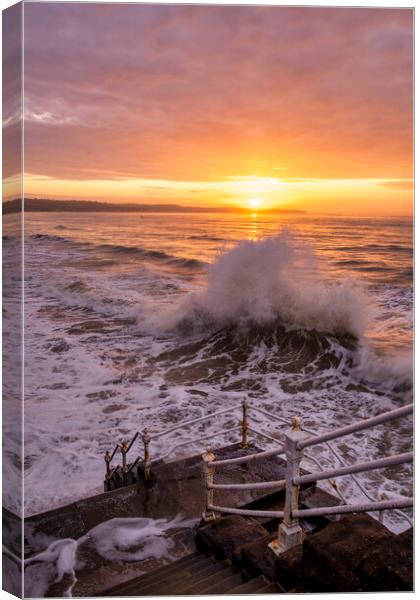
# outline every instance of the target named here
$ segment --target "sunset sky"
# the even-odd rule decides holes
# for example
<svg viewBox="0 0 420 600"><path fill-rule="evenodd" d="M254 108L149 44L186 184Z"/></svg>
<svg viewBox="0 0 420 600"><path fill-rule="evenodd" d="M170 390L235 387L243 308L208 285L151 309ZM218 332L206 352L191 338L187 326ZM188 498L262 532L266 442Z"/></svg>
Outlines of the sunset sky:
<svg viewBox="0 0 420 600"><path fill-rule="evenodd" d="M313 212L347 214L411 214L412 204L412 10L384 9L188 6L50 4L28 3L25 9L25 196L167 203L202 206L235 205L254 208L293 207Z"/></svg>

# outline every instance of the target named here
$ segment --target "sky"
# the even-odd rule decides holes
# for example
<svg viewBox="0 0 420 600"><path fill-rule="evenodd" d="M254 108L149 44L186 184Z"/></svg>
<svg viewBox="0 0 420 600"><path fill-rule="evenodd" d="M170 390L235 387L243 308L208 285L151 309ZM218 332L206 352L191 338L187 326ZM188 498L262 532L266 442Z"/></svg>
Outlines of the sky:
<svg viewBox="0 0 420 600"><path fill-rule="evenodd" d="M233 205L257 209L274 207L303 209L309 212L347 214L412 214L412 114L412 10L405 9L261 7L245 6L129 5L62 3L28 3L24 5L25 109L25 196L156 203L163 202L201 206Z"/></svg>

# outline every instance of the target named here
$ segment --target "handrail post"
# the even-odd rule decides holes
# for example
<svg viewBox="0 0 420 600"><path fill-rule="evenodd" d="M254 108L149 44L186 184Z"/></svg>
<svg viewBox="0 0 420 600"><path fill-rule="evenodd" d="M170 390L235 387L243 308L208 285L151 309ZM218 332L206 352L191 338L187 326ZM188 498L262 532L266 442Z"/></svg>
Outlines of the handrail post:
<svg viewBox="0 0 420 600"><path fill-rule="evenodd" d="M127 481L127 474L128 470L127 463L127 457L128 445L125 441L120 445L120 449L122 457L122 468L123 484L125 485Z"/></svg>
<svg viewBox="0 0 420 600"><path fill-rule="evenodd" d="M210 447L202 454L203 464L203 475L205 490L205 506L202 515L203 520L207 522L216 519L216 515L213 511L209 509L209 506L213 505L214 494L214 490L208 487L214 483L214 479L215 471L216 467L208 464L215 460L215 455Z"/></svg>
<svg viewBox="0 0 420 600"><path fill-rule="evenodd" d="M382 511L379 511L378 520L381 524L383 524L384 518L385 514L384 516L385 511L384 510L380 510ZM381 501L382 500L387 500L389 499L387 494L384 492L382 492L379 497Z"/></svg>
<svg viewBox="0 0 420 600"><path fill-rule="evenodd" d="M248 408L247 401L245 398L242 403L242 423L241 421L242 437L241 448L248 448L249 444L248 443Z"/></svg>
<svg viewBox="0 0 420 600"><path fill-rule="evenodd" d="M148 434L148 430L146 427L142 432L141 436L143 443L144 451L144 455L143 460L145 480L150 482L151 478L151 465L149 448L151 439L150 435Z"/></svg>
<svg viewBox="0 0 420 600"><path fill-rule="evenodd" d="M300 465L303 455L303 451L298 448L298 442L302 440L305 436L300 427L300 421L298 417L292 417L292 426L290 430L286 432L285 437L286 466L285 483L284 517L278 528L278 538L268 545L277 555L302 543L303 539L303 532L299 524L299 520L293 517L293 511L298 509L299 501L299 485L294 485L294 478L299 476L300 472Z"/></svg>
<svg viewBox="0 0 420 600"><path fill-rule="evenodd" d="M110 481L111 477L111 473L110 464L111 460L109 451L107 450L105 453L104 458L106 466L105 479L104 483L105 491L110 491L111 487Z"/></svg>

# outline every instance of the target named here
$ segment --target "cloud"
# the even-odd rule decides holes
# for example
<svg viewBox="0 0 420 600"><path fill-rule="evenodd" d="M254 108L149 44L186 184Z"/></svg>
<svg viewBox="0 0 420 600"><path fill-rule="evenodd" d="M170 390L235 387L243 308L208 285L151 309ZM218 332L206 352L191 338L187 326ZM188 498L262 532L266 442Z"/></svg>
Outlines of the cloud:
<svg viewBox="0 0 420 600"><path fill-rule="evenodd" d="M91 178L100 169L144 177L198 180L215 179L239 172L271 176L281 164L290 177L374 177L405 178L411 174L412 84L412 10L385 9L254 7L250 6L110 5L29 3L25 5L25 89L29 116L26 128L26 162L29 170L60 178Z"/></svg>
<svg viewBox="0 0 420 600"><path fill-rule="evenodd" d="M381 185L391 188L403 190L413 191L414 187L414 180L391 180L389 181L385 181L381 182Z"/></svg>

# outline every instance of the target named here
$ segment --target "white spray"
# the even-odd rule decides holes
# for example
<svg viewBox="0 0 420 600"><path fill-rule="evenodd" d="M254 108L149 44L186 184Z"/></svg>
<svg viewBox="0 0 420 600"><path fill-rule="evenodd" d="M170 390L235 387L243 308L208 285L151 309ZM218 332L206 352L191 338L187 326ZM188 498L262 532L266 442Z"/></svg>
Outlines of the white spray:
<svg viewBox="0 0 420 600"><path fill-rule="evenodd" d="M366 302L361 286L351 279L328 283L320 275L316 256L309 245L297 245L287 231L276 236L253 241L243 241L220 257L209 267L206 285L201 291L190 293L165 320L167 326L197 329L214 325L221 327L233 325L246 326L267 326L278 321L291 328L315 329L321 332L337 334L351 334L360 338L363 334L366 317Z"/></svg>

